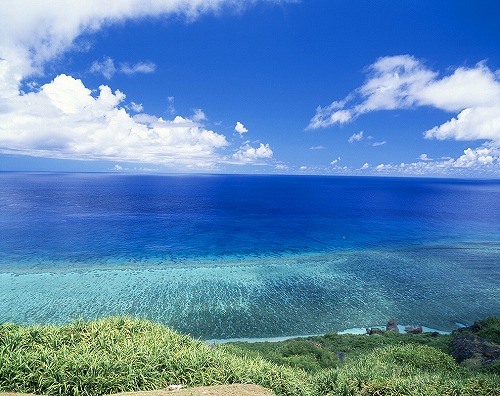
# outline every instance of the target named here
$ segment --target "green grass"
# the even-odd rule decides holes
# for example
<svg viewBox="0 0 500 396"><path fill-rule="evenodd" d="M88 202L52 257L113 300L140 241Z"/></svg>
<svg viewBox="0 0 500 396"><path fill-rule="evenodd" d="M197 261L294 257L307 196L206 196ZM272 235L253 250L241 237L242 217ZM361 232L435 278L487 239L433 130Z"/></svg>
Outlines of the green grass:
<svg viewBox="0 0 500 396"><path fill-rule="evenodd" d="M478 321L480 329L473 333L480 337L488 339L500 345L500 318L492 316L482 320ZM464 329L463 333L472 333L470 330Z"/></svg>
<svg viewBox="0 0 500 396"><path fill-rule="evenodd" d="M405 335L363 336L328 334L322 337L273 343L219 345L215 348L174 331L167 327L147 321L125 317L113 317L91 322L79 321L64 326L19 326L11 324L0 325L0 391L30 392L47 395L96 395L128 391L162 389L171 384L190 386L238 383L255 383L271 389L278 395L320 396L325 395L500 395L500 377L496 372L483 373L476 369L458 366L447 353L447 346L451 336ZM493 322L483 328L485 332L497 325ZM338 358L337 352L343 352L343 359Z"/></svg>
<svg viewBox="0 0 500 396"><path fill-rule="evenodd" d="M376 349L359 359L347 364L338 370L336 380L332 385L332 394L347 395L406 395L410 396L427 395L485 395L499 395L500 381L499 377L470 373L465 369L458 366L450 356L432 347L422 345L408 344L399 346L392 346Z"/></svg>
<svg viewBox="0 0 500 396"><path fill-rule="evenodd" d="M120 317L113 317L92 322L79 321L67 326L40 326L22 327L10 324L0 325L0 391L30 392L48 395L91 395L115 393L122 391L147 390L164 388L170 384L181 384L189 386L234 383L256 383L272 389L278 394L285 395L306 394L303 385L309 379L303 371L275 365L265 360L233 356L222 350L214 350L204 343L178 333L164 326L146 321Z"/></svg>
<svg viewBox="0 0 500 396"><path fill-rule="evenodd" d="M458 366L450 355L449 345L453 335L433 335L429 333L415 335L386 332L384 336L344 335L329 333L325 335L285 341L278 343L236 343L226 346L232 353L241 356L247 355L264 358L274 362L301 368L311 374L312 395L482 395L500 395L500 361L485 367L470 366L468 367ZM493 339L500 336L500 320L496 318L487 318L481 322L481 329L478 333L483 337ZM341 352L342 362L337 358ZM323 362L333 362L325 366Z"/></svg>
<svg viewBox="0 0 500 396"><path fill-rule="evenodd" d="M323 336L317 336L293 339L281 342L267 342L251 343L237 342L229 344L226 348L234 347L230 352L242 356L246 355L258 357L262 357L273 362L301 368L309 372L314 373L325 368L334 368L340 365L339 357L340 355L345 363L355 360L378 348L389 346L398 346L408 344L431 346L445 353L449 353L449 345L452 335L433 336L429 333L415 335L386 332L385 336L372 336L329 333Z"/></svg>
<svg viewBox="0 0 500 396"><path fill-rule="evenodd" d="M274 363L302 369L310 373L314 373L326 368L333 368L338 366L339 360L335 352L314 341L310 340L297 339L281 342L268 342L250 343L238 342L224 345L223 348L234 355L241 356L248 356L256 358L264 358Z"/></svg>

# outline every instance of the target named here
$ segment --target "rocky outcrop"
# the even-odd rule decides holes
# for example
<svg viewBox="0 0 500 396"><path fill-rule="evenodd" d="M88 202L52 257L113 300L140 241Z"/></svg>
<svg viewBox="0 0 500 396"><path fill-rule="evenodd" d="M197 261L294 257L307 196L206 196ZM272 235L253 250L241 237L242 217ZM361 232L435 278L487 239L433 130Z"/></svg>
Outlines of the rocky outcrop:
<svg viewBox="0 0 500 396"><path fill-rule="evenodd" d="M366 333L369 335L379 335L384 336L385 334L386 333L382 330L377 328L366 328Z"/></svg>
<svg viewBox="0 0 500 396"><path fill-rule="evenodd" d="M476 361L481 364L488 364L495 360L500 359L500 345L497 344L487 339L478 336L474 334L468 334L458 333L452 340L450 346L451 354L458 363L471 359Z"/></svg>
<svg viewBox="0 0 500 396"><path fill-rule="evenodd" d="M366 328L366 333L369 335L386 335L386 331L390 331L394 332L399 333L400 331L397 324L397 319L391 317L387 323L385 331L377 328ZM415 326L411 325L405 327L405 332L411 334L422 334L423 330L422 326Z"/></svg>
<svg viewBox="0 0 500 396"><path fill-rule="evenodd" d="M399 329L397 325L397 320L394 318L390 318L386 326L386 330L389 331L391 331L399 333Z"/></svg>
<svg viewBox="0 0 500 396"><path fill-rule="evenodd" d="M475 333L479 331L483 326L481 321L475 321L471 326L465 327L460 328L453 331L453 333L465 333L463 332L471 333Z"/></svg>
<svg viewBox="0 0 500 396"><path fill-rule="evenodd" d="M405 327L405 332L411 334L420 334L424 331L423 330L422 326L416 326L410 325Z"/></svg>

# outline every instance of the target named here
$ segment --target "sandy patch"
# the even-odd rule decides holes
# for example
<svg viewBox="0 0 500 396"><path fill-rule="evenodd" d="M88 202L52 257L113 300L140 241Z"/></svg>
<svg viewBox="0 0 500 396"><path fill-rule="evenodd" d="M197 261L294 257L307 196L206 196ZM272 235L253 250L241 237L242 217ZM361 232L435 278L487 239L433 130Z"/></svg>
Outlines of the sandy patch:
<svg viewBox="0 0 500 396"><path fill-rule="evenodd" d="M250 384L234 384L230 385L225 385L189 388L173 391L162 390L152 391L130 392L116 394L113 396L274 396L273 392L262 387L262 386ZM10 393L0 393L0 396L35 396L31 394Z"/></svg>

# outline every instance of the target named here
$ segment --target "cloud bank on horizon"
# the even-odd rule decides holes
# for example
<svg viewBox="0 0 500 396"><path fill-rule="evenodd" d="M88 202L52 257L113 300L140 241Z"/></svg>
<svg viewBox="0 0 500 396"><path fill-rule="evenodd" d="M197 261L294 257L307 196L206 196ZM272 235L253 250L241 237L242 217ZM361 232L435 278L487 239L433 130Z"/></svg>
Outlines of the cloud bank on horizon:
<svg viewBox="0 0 500 396"><path fill-rule="evenodd" d="M51 82L26 93L21 91L21 84L26 78L43 74L46 65L67 51L79 46L75 41L83 34L95 33L104 27L132 19L179 16L191 21L206 13L218 13L227 8L240 10L259 1L251 0L244 5L236 0L153 0L146 2L139 0L102 1L92 0L71 4L65 1L35 2L28 0L7 0L0 5L2 20L0 27L0 153L67 159L123 161L166 165L181 169L213 169L222 163L259 164L272 158L272 151L268 145L238 147L233 154L225 154L222 150L231 144L224 135L205 128L201 123L206 117L200 108L190 117L177 116L170 120L142 113L143 106L133 102L127 105L125 93L102 84L97 95L86 87L81 80L65 74L59 74ZM92 64L90 72L102 74L108 80L116 73L131 75L138 73L154 73L156 66L153 62L144 61L133 64L121 63L117 66L112 58L107 57ZM283 0L259 0L282 4Z"/></svg>
<svg viewBox="0 0 500 396"><path fill-rule="evenodd" d="M410 109L423 106L428 106L457 115L448 121L423 132L425 139L445 140L449 139L469 141L486 140L481 147L473 149L468 148L460 158L431 161L424 152L419 158L419 162L392 164L379 164L374 169L379 172L395 173L399 172L412 174L427 173L444 173L454 168L480 168L485 171L500 172L500 70L492 71L482 61L472 68L459 67L449 75L440 77L438 73L427 68L423 62L409 55L384 56L368 67L368 77L365 83L342 100L336 101L325 107L319 106L306 129L317 129L349 123L366 113L385 110ZM362 140L363 132L351 135L349 143Z"/></svg>

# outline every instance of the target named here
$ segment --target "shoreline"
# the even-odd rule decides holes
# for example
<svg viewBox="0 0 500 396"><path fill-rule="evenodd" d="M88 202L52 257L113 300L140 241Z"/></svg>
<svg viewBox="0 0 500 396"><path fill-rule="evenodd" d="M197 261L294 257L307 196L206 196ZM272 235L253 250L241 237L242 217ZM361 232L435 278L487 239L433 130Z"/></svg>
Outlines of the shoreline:
<svg viewBox="0 0 500 396"><path fill-rule="evenodd" d="M217 339L212 339L200 340L206 343L213 344L222 344L236 342L258 343L261 342L280 342L294 339L316 337L323 336L328 333L323 334L315 334L303 335L289 336L267 337L261 337L263 338L255 337L249 338L243 337L239 338ZM344 335L348 334L353 335L368 335L366 332L366 328L352 328L343 330L335 333L340 335ZM422 326L423 333L431 333L436 332L442 335L447 335L452 333L449 331L445 331ZM410 334L405 332L406 325L397 325L400 332L400 334ZM385 330L386 326L370 326L367 328L373 328ZM457 328L465 326L457 323Z"/></svg>

